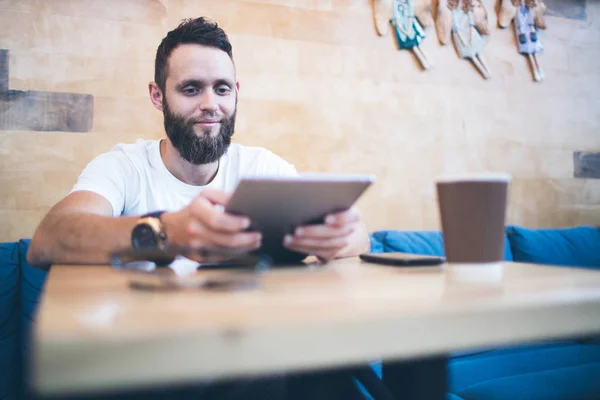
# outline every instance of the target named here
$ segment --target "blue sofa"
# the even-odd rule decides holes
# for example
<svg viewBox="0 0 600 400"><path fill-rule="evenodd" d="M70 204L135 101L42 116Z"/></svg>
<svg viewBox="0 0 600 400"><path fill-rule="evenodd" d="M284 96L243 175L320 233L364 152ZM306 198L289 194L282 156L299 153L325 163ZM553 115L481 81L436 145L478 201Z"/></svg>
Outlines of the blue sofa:
<svg viewBox="0 0 600 400"><path fill-rule="evenodd" d="M31 327L41 292L46 278L47 272L30 266L26 261L26 256L30 241L28 238L18 242L10 243L0 243L0 399L19 399L27 397L26 384L25 380L29 350Z"/></svg>
<svg viewBox="0 0 600 400"><path fill-rule="evenodd" d="M540 399L600 399L600 340L588 339L522 345L499 349L491 349L453 355L448 364L450 381L448 398L453 400ZM29 349L31 325L46 277L47 272L32 267L25 261L30 240L25 239L18 242L0 244L0 399L21 399L27 396L27 356ZM511 226L506 229L505 256L506 260L600 269L600 229L591 227L533 230ZM399 251L430 255L443 255L443 239L440 232L379 231L371 234L371 251L376 252ZM380 375L380 367L375 367Z"/></svg>
<svg viewBox="0 0 600 400"><path fill-rule="evenodd" d="M448 399L459 400L487 400L512 399L535 400L550 399L557 400L600 399L600 339L569 340L530 344L499 349L489 349L453 355L448 363L449 385ZM600 274L600 229L592 227L580 227L560 229L543 229L533 230L515 226L508 226L505 235L505 259L509 261L559 265L569 267L597 268ZM444 254L442 233L436 231L410 232L393 230L376 232L371 235L371 252L404 252L440 256Z"/></svg>

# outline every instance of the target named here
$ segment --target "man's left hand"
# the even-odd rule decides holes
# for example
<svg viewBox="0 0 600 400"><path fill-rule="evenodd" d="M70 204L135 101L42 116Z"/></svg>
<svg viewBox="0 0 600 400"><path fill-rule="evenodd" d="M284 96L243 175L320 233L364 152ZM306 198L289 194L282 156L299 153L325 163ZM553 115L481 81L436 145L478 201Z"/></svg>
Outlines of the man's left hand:
<svg viewBox="0 0 600 400"><path fill-rule="evenodd" d="M327 215L324 220L324 224L303 226L296 229L293 235L286 235L284 242L285 247L291 250L302 253L315 255L324 262L334 258L355 256L361 253L369 251L370 244L368 234L357 209L352 208L342 212Z"/></svg>

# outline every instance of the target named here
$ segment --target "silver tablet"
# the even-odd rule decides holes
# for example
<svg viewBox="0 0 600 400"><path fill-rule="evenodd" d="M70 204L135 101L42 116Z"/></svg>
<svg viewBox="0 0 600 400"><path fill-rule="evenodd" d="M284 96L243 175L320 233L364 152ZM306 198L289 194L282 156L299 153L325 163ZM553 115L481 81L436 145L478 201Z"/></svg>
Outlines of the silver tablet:
<svg viewBox="0 0 600 400"><path fill-rule="evenodd" d="M319 173L315 174L303 174L297 177L264 177L242 178L225 209L229 213L247 216L251 221L250 230L260 231L263 235L262 247L258 251L270 255L276 262L297 261L301 259L301 255L294 256L283 245L283 236L292 233L297 226L322 223L325 215L350 208L375 179L374 175L332 174Z"/></svg>

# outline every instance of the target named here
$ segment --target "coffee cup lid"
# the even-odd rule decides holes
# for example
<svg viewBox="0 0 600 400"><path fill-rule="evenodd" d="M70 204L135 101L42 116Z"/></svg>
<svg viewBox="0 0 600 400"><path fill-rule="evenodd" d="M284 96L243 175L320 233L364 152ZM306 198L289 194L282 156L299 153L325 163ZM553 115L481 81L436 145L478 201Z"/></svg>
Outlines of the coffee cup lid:
<svg viewBox="0 0 600 400"><path fill-rule="evenodd" d="M467 182L510 182L512 178L510 174L506 173L499 172L495 173L467 173L461 174L443 175L437 178L435 182L439 183Z"/></svg>

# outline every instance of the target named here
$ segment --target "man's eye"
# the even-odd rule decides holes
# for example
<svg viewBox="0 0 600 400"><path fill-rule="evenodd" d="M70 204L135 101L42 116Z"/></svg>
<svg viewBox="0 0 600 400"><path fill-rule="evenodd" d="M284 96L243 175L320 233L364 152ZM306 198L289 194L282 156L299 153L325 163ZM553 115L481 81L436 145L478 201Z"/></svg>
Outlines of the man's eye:
<svg viewBox="0 0 600 400"><path fill-rule="evenodd" d="M189 95L193 95L197 93L198 93L198 89L191 87L183 89L184 94Z"/></svg>
<svg viewBox="0 0 600 400"><path fill-rule="evenodd" d="M216 89L217 94L223 95L227 94L232 90L229 87L225 86L221 86Z"/></svg>

